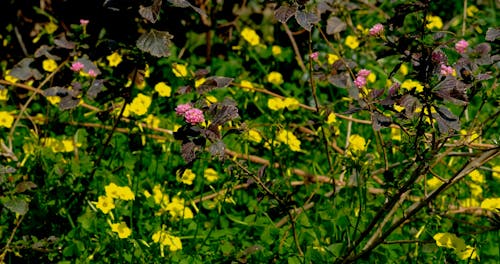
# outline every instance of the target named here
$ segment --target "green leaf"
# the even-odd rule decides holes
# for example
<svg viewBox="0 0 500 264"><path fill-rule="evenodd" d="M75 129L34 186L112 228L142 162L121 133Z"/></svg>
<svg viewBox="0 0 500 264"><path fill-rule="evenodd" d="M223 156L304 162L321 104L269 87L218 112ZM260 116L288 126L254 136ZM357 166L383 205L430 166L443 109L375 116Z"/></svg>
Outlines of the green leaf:
<svg viewBox="0 0 500 264"><path fill-rule="evenodd" d="M10 198L6 197L5 196L2 200L2 205L11 211L20 215L25 215L28 211L28 202L23 199L19 197Z"/></svg>

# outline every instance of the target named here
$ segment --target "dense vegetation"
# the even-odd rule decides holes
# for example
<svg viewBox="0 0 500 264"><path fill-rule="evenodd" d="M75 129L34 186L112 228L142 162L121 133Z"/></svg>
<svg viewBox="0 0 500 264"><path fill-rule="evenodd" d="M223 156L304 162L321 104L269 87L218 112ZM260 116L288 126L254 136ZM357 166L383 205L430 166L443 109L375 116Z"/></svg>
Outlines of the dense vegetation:
<svg viewBox="0 0 500 264"><path fill-rule="evenodd" d="M497 24L498 1L342 1L338 0L240 1L183 0L121 1L24 1L4 0L0 5L3 14L0 20L0 263L424 263L500 263L500 224L499 93L498 89L500 29Z"/></svg>

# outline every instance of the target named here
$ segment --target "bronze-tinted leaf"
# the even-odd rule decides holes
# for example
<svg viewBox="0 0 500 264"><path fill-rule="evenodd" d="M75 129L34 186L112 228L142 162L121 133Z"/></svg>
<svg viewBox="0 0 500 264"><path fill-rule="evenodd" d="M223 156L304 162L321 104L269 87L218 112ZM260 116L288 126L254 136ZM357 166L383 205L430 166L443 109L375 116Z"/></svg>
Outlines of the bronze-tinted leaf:
<svg viewBox="0 0 500 264"><path fill-rule="evenodd" d="M30 64L35 61L34 60L33 58L24 58L11 69L9 75L10 75L20 80L25 81L31 78L38 80L42 78L42 74L36 69L30 67Z"/></svg>
<svg viewBox="0 0 500 264"><path fill-rule="evenodd" d="M168 32L164 31L159 31L152 28L150 31L140 36L135 45L141 50L149 53L154 56L159 57L166 57L170 55L170 51L168 47L172 45L171 39L174 37Z"/></svg>
<svg viewBox="0 0 500 264"><path fill-rule="evenodd" d="M147 20L152 23L156 23L159 17L160 12L162 3L162 0L154 0L152 5L150 6L145 7L141 5L140 4L139 13L140 15Z"/></svg>
<svg viewBox="0 0 500 264"><path fill-rule="evenodd" d="M435 90L436 95L446 100L458 105L466 105L468 102L467 94L467 90L471 85L463 82L452 76L447 76L443 81L436 86Z"/></svg>
<svg viewBox="0 0 500 264"><path fill-rule="evenodd" d="M311 31L313 25L319 22L320 20L320 18L316 15L312 13L309 13L301 11L297 11L295 14L296 22L297 20L298 24L308 31Z"/></svg>
<svg viewBox="0 0 500 264"><path fill-rule="evenodd" d="M55 55L53 55L49 52L51 51L53 47L50 47L46 45L41 45L35 52L35 58L40 58L38 57L44 56L48 58L49 59L56 60L60 60L61 58Z"/></svg>
<svg viewBox="0 0 500 264"><path fill-rule="evenodd" d="M282 23L286 23L290 18L296 14L297 10L297 8L296 7L286 6L281 6L277 9L276 9L274 14L276 19L280 22Z"/></svg>
<svg viewBox="0 0 500 264"><path fill-rule="evenodd" d="M379 131L382 127L388 127L390 126L392 122L392 118L384 115L377 112L374 112L372 115L372 126L375 131Z"/></svg>
<svg viewBox="0 0 500 264"><path fill-rule="evenodd" d="M209 151L212 156L212 157L216 157L220 160L222 160L224 158L225 152L225 148L226 148L225 144L222 140L218 140L210 145L209 147Z"/></svg>
<svg viewBox="0 0 500 264"><path fill-rule="evenodd" d="M238 117L239 117L238 110L234 101L227 99L222 102L215 103L209 106L208 115L212 116L211 120L212 124L212 125L217 126L221 125Z"/></svg>
<svg viewBox="0 0 500 264"><path fill-rule="evenodd" d="M488 28L485 39L490 42L494 41L500 37L500 28Z"/></svg>
<svg viewBox="0 0 500 264"><path fill-rule="evenodd" d="M92 83L86 94L86 95L89 99L94 100L101 91L103 90L104 86L104 80L102 79L95 79Z"/></svg>
<svg viewBox="0 0 500 264"><path fill-rule="evenodd" d="M454 130L455 131L460 131L460 122L458 118L446 108L442 106L439 106L436 110L437 113L433 113L431 117L435 118L438 124L438 128L440 132L444 134L446 133L450 133Z"/></svg>
<svg viewBox="0 0 500 264"><path fill-rule="evenodd" d="M201 9L193 5L186 0L169 0L167 1L173 5L173 6L183 8L191 7L193 10L202 16L207 16L205 12Z"/></svg>
<svg viewBox="0 0 500 264"><path fill-rule="evenodd" d="M100 75L101 73L101 71L99 69L93 62L86 58L80 58L76 60L84 65L84 68L81 70L85 72L86 73L90 73L88 72L92 71L96 74L94 75Z"/></svg>
<svg viewBox="0 0 500 264"><path fill-rule="evenodd" d="M327 21L327 26L326 30L327 34L333 34L341 32L345 30L347 26L348 25L337 17L330 17Z"/></svg>
<svg viewBox="0 0 500 264"><path fill-rule="evenodd" d="M37 188L37 185L31 181L22 181L16 185L15 190L18 193L22 193L26 191L28 191L32 189Z"/></svg>
<svg viewBox="0 0 500 264"><path fill-rule="evenodd" d="M189 163L193 162L196 158L196 150L199 148L196 144L192 142L188 142L181 145L181 154L185 162Z"/></svg>
<svg viewBox="0 0 500 264"><path fill-rule="evenodd" d="M73 49L76 47L76 43L71 41L68 41L65 36L66 35L61 35L61 36L55 39L54 40L54 44L58 47L68 49Z"/></svg>
<svg viewBox="0 0 500 264"><path fill-rule="evenodd" d="M210 91L217 88L223 88L228 86L233 80L233 78L215 76L211 76L211 77L206 78L205 82L198 87L197 90L200 94Z"/></svg>
<svg viewBox="0 0 500 264"><path fill-rule="evenodd" d="M59 108L62 110L67 110L76 108L80 102L81 87L78 83L73 83L73 89L69 89L64 87L61 87L57 86L49 88L43 91L44 96L57 96L61 98L60 102L59 103Z"/></svg>

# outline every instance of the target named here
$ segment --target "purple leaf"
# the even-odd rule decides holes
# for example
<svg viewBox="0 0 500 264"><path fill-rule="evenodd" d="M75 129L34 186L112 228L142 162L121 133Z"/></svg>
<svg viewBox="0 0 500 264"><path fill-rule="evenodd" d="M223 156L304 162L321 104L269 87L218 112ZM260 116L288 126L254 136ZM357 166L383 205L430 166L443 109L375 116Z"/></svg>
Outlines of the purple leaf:
<svg viewBox="0 0 500 264"><path fill-rule="evenodd" d="M301 11L297 11L295 14L296 22L297 20L298 24L308 31L311 31L313 25L319 22L320 20L320 18L316 15L312 13L308 13Z"/></svg>
<svg viewBox="0 0 500 264"><path fill-rule="evenodd" d="M141 5L140 4L139 13L140 15L147 20L152 23L156 23L159 17L160 12L162 3L162 0L154 0L153 4L150 6L145 7Z"/></svg>
<svg viewBox="0 0 500 264"><path fill-rule="evenodd" d="M198 87L197 90L200 94L210 91L217 88L223 88L228 86L233 80L233 78L215 76L211 76L211 77L206 78L205 82Z"/></svg>
<svg viewBox="0 0 500 264"><path fill-rule="evenodd" d="M488 28L485 39L490 42L494 41L500 37L500 28Z"/></svg>
<svg viewBox="0 0 500 264"><path fill-rule="evenodd" d="M152 55L158 57L166 57L170 55L170 51L169 48L172 44L171 39L174 37L169 32L163 31L159 31L152 28L150 31L140 36L136 43L137 47L144 52L150 53Z"/></svg>
<svg viewBox="0 0 500 264"><path fill-rule="evenodd" d="M343 31L347 28L347 24L341 20L337 17L331 17L327 20L327 24L326 33L330 35L333 34L338 33Z"/></svg>
<svg viewBox="0 0 500 264"><path fill-rule="evenodd" d="M24 58L11 69L9 75L10 75L20 80L25 81L31 78L38 80L42 78L42 74L36 69L30 67L30 64L35 61L34 60L33 58Z"/></svg>
<svg viewBox="0 0 500 264"><path fill-rule="evenodd" d="M286 23L290 18L296 14L297 10L297 8L295 7L285 6L281 6L277 9L276 9L274 14L276 19L280 22L282 23Z"/></svg>
<svg viewBox="0 0 500 264"><path fill-rule="evenodd" d="M377 131L381 131L379 130L383 127L389 127L392 122L392 118L384 115L377 112L374 112L372 115L372 125L374 130Z"/></svg>

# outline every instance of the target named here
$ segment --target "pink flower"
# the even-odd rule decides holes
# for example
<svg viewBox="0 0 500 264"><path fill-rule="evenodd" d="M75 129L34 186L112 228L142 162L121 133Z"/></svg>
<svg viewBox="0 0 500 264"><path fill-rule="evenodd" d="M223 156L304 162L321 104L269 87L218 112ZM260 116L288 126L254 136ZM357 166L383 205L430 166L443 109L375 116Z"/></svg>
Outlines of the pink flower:
<svg viewBox="0 0 500 264"><path fill-rule="evenodd" d="M358 72L357 76L359 77L363 77L364 78L368 77L369 74L370 76L371 71L366 69L362 69Z"/></svg>
<svg viewBox="0 0 500 264"><path fill-rule="evenodd" d="M458 41L455 45L455 48L458 53L464 53L466 50L469 44L468 43L468 42L462 39L463 40Z"/></svg>
<svg viewBox="0 0 500 264"><path fill-rule="evenodd" d="M185 114L188 110L192 109L192 108L191 104L187 103L186 104L182 104L178 105L175 109L177 115L185 115Z"/></svg>
<svg viewBox="0 0 500 264"><path fill-rule="evenodd" d="M97 73L92 69L91 68L88 72L89 76L94 77L98 76L97 75Z"/></svg>
<svg viewBox="0 0 500 264"><path fill-rule="evenodd" d="M372 36L376 36L380 34L384 29L383 25L379 23L377 24L376 24L369 30L369 34Z"/></svg>
<svg viewBox="0 0 500 264"><path fill-rule="evenodd" d="M70 68L72 71L77 72L78 72L84 68L84 64L78 61L74 62L73 62Z"/></svg>
<svg viewBox="0 0 500 264"><path fill-rule="evenodd" d="M89 23L89 20L81 19L80 20L80 25L85 26Z"/></svg>
<svg viewBox="0 0 500 264"><path fill-rule="evenodd" d="M184 115L186 122L191 123L189 124L195 125L199 123L201 123L205 121L202 110L195 108L191 108L184 113Z"/></svg>
<svg viewBox="0 0 500 264"><path fill-rule="evenodd" d="M432 54L432 60L435 62L440 63L444 63L446 59L446 55L443 52L439 51L434 51Z"/></svg>
<svg viewBox="0 0 500 264"><path fill-rule="evenodd" d="M445 76L450 75L454 74L453 73L453 68L450 66L446 66L445 64L441 64L440 67L440 73Z"/></svg>
<svg viewBox="0 0 500 264"><path fill-rule="evenodd" d="M364 87L367 83L366 78L361 76L359 76L355 79L354 84L359 88L360 88Z"/></svg>
<svg viewBox="0 0 500 264"><path fill-rule="evenodd" d="M310 58L312 58L314 60L318 59L319 53L320 52L312 52L314 53L310 54Z"/></svg>

